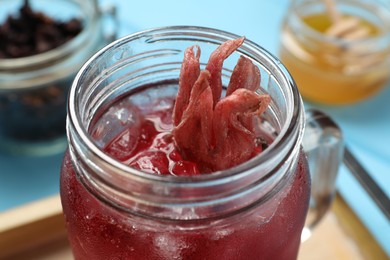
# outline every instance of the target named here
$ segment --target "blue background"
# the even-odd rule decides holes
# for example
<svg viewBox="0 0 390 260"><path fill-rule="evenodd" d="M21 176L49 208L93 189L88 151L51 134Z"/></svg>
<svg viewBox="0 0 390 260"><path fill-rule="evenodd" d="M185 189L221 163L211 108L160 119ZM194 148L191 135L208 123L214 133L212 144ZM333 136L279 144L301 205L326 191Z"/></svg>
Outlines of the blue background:
<svg viewBox="0 0 390 260"><path fill-rule="evenodd" d="M288 6L289 0L260 1L256 0L227 1L217 0L213 1L207 0L190 1L186 0L178 1L141 1L105 0L100 2L102 6L113 2L118 8L119 29L117 28L119 37L139 30L170 25L194 25L212 27L242 35L264 47L277 56L279 46L279 34L281 22ZM368 100L355 105L333 107L306 103L306 105L319 108L331 115L344 132L346 144L369 171L373 178L380 184L389 197L390 191L390 84L384 91ZM17 157L4 154L0 154L0 213L11 208L58 193L59 189L59 175L62 153L47 157ZM390 255L390 223L383 215L344 166L340 170L337 182L339 191L353 209Z"/></svg>

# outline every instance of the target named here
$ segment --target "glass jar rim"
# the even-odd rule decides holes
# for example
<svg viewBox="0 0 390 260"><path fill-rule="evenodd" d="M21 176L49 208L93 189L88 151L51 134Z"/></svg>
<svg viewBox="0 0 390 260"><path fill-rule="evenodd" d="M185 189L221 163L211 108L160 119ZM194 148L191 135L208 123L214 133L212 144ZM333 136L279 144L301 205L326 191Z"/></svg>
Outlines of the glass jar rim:
<svg viewBox="0 0 390 260"><path fill-rule="evenodd" d="M290 5L287 11L287 17L289 17L295 21L298 21L302 33L311 37L319 42L327 43L332 45L341 46L359 45L362 44L367 45L374 44L378 42L382 42L390 43L390 23L385 23L386 30L384 32L377 35L371 35L367 37L359 39L347 39L335 37L329 37L307 25L301 18L302 17L298 14L301 7L301 4L297 0L293 0ZM388 6L387 11L390 15L390 1L387 1ZM384 46L388 46L388 44L383 44ZM380 10L383 11L383 9Z"/></svg>
<svg viewBox="0 0 390 260"><path fill-rule="evenodd" d="M78 83L92 64L107 51L138 38L149 34L152 40L153 35L161 35L165 33L171 33L178 36L182 33L189 33L195 36L200 35L204 36L211 35L217 35L219 41L223 42L227 40L239 38L241 36L224 31L207 27L191 26L167 26L142 31L131 34L117 40L111 43L96 53L85 63L76 76L69 93L68 108L68 118L67 120L68 138L71 134L69 129L74 129L87 148L93 155L105 162L119 172L123 178L135 178L141 180L150 181L168 184L186 186L196 186L201 183L225 180L223 181L227 182L233 177L243 174L250 169L260 164L266 163L282 149L285 141L288 140L294 143L300 143L302 139L304 120L303 103L295 83L288 71L280 61L273 55L256 43L247 39L239 49L246 48L254 52L260 53L272 67L271 72L277 74L277 77L283 80L283 84L288 86L291 96L291 103L287 110L288 115L285 123L277 136L270 146L259 155L244 163L235 167L229 169L208 174L204 174L195 176L185 176L157 175L143 172L121 163L103 152L95 143L92 139L87 129L83 125L81 117L78 111L77 97L81 84Z"/></svg>

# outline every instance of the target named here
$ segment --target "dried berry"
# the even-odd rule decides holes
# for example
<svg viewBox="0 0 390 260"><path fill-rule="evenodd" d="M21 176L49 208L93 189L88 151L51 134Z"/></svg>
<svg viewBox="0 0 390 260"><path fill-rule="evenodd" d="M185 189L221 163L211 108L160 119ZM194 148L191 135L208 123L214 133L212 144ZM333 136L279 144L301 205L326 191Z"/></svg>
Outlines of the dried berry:
<svg viewBox="0 0 390 260"><path fill-rule="evenodd" d="M23 5L20 9L19 14L14 16L9 15L4 23L0 27L0 55L0 59L9 58L17 58L29 56L45 52L60 46L76 36L82 31L82 24L80 20L74 18L68 21L57 21L40 12L34 12L31 8L28 0L25 0Z"/></svg>
<svg viewBox="0 0 390 260"><path fill-rule="evenodd" d="M66 77L32 88L20 89L13 91L4 91L0 92L0 132L1 138L11 140L32 142L46 141L52 139L56 139L65 135L66 101L68 89L74 76L73 73ZM73 18L67 21L58 21L40 12L33 11L28 0L25 1L16 14L9 15L0 27L0 59L10 59L26 57L42 53L54 49L67 42L79 34L83 28L81 20ZM17 79L14 86L17 87ZM15 71L17 77L18 71Z"/></svg>

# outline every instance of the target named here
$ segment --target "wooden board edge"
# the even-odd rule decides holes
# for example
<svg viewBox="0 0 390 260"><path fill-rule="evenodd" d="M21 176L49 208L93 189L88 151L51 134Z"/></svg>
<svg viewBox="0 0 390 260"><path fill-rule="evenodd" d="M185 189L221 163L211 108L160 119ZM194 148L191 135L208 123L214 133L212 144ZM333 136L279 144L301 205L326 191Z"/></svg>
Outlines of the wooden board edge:
<svg viewBox="0 0 390 260"><path fill-rule="evenodd" d="M55 195L2 213L0 213L0 259L5 259L8 257L17 253L31 249L49 242L66 236L65 224L62 212L61 204L59 195Z"/></svg>
<svg viewBox="0 0 390 260"><path fill-rule="evenodd" d="M342 197L339 193L337 193L332 206L332 210L336 216L340 226L343 230L355 243L359 248L359 250L364 258L365 259L388 260L388 257L386 253L371 233L358 217L356 214Z"/></svg>
<svg viewBox="0 0 390 260"><path fill-rule="evenodd" d="M59 194L46 199L35 202L7 212L0 214L0 259L5 259L12 256L19 255L23 252L31 251L51 243L64 243L66 240L66 232ZM387 260L388 258L385 252L370 232L344 200L340 194L337 194L332 206L332 211L336 217L340 227L357 245L364 259L368 259Z"/></svg>

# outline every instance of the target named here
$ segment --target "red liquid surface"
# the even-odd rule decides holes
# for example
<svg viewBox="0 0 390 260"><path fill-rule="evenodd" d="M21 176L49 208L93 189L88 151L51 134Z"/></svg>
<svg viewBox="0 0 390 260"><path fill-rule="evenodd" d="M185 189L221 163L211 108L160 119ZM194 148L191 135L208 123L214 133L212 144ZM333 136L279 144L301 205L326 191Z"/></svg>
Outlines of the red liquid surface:
<svg viewBox="0 0 390 260"><path fill-rule="evenodd" d="M273 198L260 206L241 213L224 220L202 222L195 228L179 223L153 221L133 215L121 213L103 203L90 194L79 181L67 153L64 159L61 176L61 196L71 245L76 259L230 259L296 259L300 242L301 231L304 224L309 196L309 176L305 158L301 153L298 165L289 183ZM105 148L105 152L127 164L154 174L195 175L200 173L199 166L182 158L174 148L170 130L171 107L165 111L153 112L135 129L127 129L111 141ZM139 133L139 137L132 147L128 147L128 137ZM253 153L259 153L260 148Z"/></svg>
<svg viewBox="0 0 390 260"><path fill-rule="evenodd" d="M157 174L168 174L182 176L198 175L201 172L198 165L188 160L183 159L178 151L175 147L171 131L173 127L172 120L172 112L171 108L173 104L172 98L163 100L169 105L167 109L142 113L140 124L133 128L129 128L124 131L105 146L104 151L108 154L125 164L148 173ZM131 137L136 140L128 142Z"/></svg>
<svg viewBox="0 0 390 260"><path fill-rule="evenodd" d="M173 99L164 98L163 102L168 105L162 110L150 110L146 109L139 113L139 124L133 127L127 128L117 136L104 147L105 152L123 163L137 169L150 173L163 175L167 174L181 176L187 176L203 174L211 171L211 170L188 159L183 158L174 143L171 131L173 129L172 114L172 107L174 103ZM254 150L252 156L260 153L265 142L260 139L258 144ZM92 135L95 136L97 131L94 131ZM188 135L191 137L191 133Z"/></svg>

